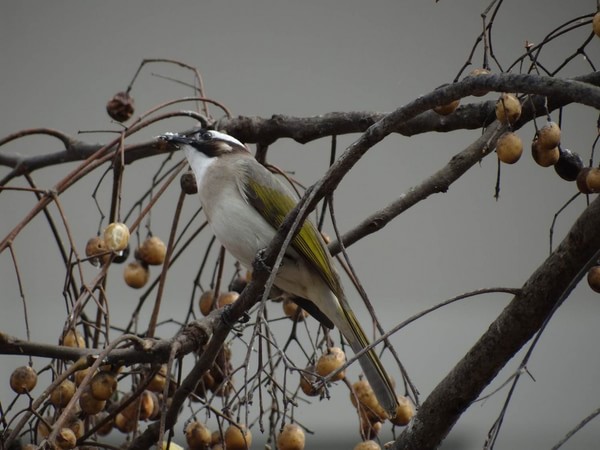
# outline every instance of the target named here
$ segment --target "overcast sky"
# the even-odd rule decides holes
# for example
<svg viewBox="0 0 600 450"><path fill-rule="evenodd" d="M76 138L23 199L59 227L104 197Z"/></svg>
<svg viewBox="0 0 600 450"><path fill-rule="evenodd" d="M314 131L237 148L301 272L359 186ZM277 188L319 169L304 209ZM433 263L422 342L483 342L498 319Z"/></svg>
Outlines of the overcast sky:
<svg viewBox="0 0 600 450"><path fill-rule="evenodd" d="M89 142L105 142L115 136L104 132L76 136L79 131L119 130L105 113L105 103L115 92L125 89L143 58L175 58L200 69L208 95L227 105L237 115L269 117L274 114L309 116L335 111L390 111L452 80L467 57L481 29L481 13L489 3L474 0L408 1L239 1L132 1L125 2L35 1L5 1L0 4L0 100L0 137L33 126L54 128ZM418 311L466 291L493 286L519 287L548 254L548 236L553 217L577 189L559 178L552 169L538 168L528 155L532 127L519 131L526 144L525 155L517 165L502 168L501 200L493 200L497 161L493 154L474 167L445 194L436 195L405 213L376 235L364 239L349 249L350 257L386 329ZM524 376L511 405L496 449L549 448L584 417L600 405L597 386L600 300L584 283L576 289L549 326L528 367L535 380ZM336 195L337 219L346 231L435 172L480 134L480 130L412 137L391 136L369 152L341 184ZM505 295L490 295L461 302L418 321L391 339L424 399L510 300ZM14 246L24 282L33 341L56 342L66 313L62 293L65 273L41 215L16 240ZM496 56L505 68L521 54L526 41L535 43L565 21L596 10L595 0L517 2L506 0L496 19L493 44ZM297 417L318 435L308 438L312 445L338 435L348 447L360 439L345 388L338 386L329 402L312 401ZM285 140L271 147L270 161L294 173L307 186L321 177L329 161L329 139L304 145ZM191 94L190 89L151 74L192 81L191 74L169 66L146 67L132 91L139 114L161 102ZM80 249L96 230L100 218L91 197L100 172L60 198ZM479 449L502 406L504 392L470 408L451 433L446 444ZM25 338L23 310L9 253L0 254L1 331ZM588 160L596 130L597 111L574 106L564 111L563 144ZM160 319L184 317L193 278L202 255L197 253L176 268L164 296L172 301ZM4 233L21 220L34 203L32 194L0 193L0 229ZM160 161L156 159L125 169L125 211L148 186ZM580 46L589 32L589 28L566 35L541 54L541 61L551 69ZM139 295L124 287L116 266L110 306L115 322L130 315ZM0 151L32 155L60 150L59 141L35 137L9 144ZM152 215L152 231L167 240L177 189L173 189ZM581 198L558 216L554 238L557 243L584 207ZM592 448L600 438L600 426L593 422L563 448ZM190 121L166 121L136 136L131 142L190 127ZM39 187L50 188L73 166L40 171L33 175ZM590 71L583 58L576 58L561 74L566 77ZM3 380L25 358L6 358L0 368ZM521 360L517 356L489 389L498 388ZM597 66L600 43L597 39L586 48ZM3 406L12 398L6 382L0 392ZM337 144L341 150L357 136L342 136ZM482 52L474 55L474 66L481 66ZM99 194L106 201L110 182ZM352 302L358 305L358 295L349 289ZM366 312L357 306L360 315L366 323ZM482 101L470 96L463 103Z"/></svg>

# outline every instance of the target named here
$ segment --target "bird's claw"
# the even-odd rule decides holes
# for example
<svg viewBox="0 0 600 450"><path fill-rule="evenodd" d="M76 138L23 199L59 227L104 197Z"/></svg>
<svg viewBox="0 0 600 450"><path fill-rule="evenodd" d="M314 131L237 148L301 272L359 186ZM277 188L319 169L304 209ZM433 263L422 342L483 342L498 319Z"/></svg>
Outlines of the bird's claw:
<svg viewBox="0 0 600 450"><path fill-rule="evenodd" d="M246 312L244 312L240 318L239 317L238 322L244 324L249 322L250 320L250 315Z"/></svg>
<svg viewBox="0 0 600 450"><path fill-rule="evenodd" d="M259 271L262 270L266 271L270 273L272 269L272 267L268 266L265 261L265 258L266 248L263 248L258 251L255 258L253 262L253 267L255 271Z"/></svg>
<svg viewBox="0 0 600 450"><path fill-rule="evenodd" d="M223 307L223 310L221 315L221 319L227 326L231 328L235 328L236 323L244 324L249 322L251 316L247 312L243 312L241 316L236 320L238 321L233 321L230 316L231 316L231 309L233 305L229 304Z"/></svg>

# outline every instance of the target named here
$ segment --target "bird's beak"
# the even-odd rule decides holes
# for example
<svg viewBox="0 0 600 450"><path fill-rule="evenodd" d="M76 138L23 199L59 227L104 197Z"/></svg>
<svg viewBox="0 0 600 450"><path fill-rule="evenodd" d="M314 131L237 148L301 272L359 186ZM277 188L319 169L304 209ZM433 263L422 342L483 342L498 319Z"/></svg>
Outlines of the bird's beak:
<svg viewBox="0 0 600 450"><path fill-rule="evenodd" d="M176 133L164 133L166 134L160 136L159 139L163 140L178 147L181 145L190 144L192 138Z"/></svg>

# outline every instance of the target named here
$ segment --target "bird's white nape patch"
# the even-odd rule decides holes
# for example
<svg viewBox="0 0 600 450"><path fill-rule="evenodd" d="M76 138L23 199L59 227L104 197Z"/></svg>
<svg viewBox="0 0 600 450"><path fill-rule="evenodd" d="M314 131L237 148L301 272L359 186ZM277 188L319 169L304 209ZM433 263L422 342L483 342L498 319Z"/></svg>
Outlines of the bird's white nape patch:
<svg viewBox="0 0 600 450"><path fill-rule="evenodd" d="M184 152L187 160L191 168L194 173L198 187L199 188L206 173L209 167L216 161L216 157L209 157L204 153L198 151L192 147L186 145L184 148Z"/></svg>
<svg viewBox="0 0 600 450"><path fill-rule="evenodd" d="M238 146L245 147L245 145L235 138L229 135L215 130L211 130L210 133L213 137L213 138L221 140L228 143L235 145L233 146Z"/></svg>

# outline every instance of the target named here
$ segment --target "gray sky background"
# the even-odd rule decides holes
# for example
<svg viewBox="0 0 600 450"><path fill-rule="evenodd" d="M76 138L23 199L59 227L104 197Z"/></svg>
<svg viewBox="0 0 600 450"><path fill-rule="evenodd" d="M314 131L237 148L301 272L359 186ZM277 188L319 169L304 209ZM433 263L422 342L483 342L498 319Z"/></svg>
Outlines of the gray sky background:
<svg viewBox="0 0 600 450"><path fill-rule="evenodd" d="M143 58L172 58L199 67L209 96L227 105L236 115L280 115L309 116L334 111L390 111L455 78L482 27L480 14L489 3L472 0L340 2L238 1L134 1L127 2L5 1L0 4L0 112L0 137L25 128L48 127L76 136L77 131L118 129L104 112L107 99L126 87ZM501 199L493 200L497 160L492 154L443 194L431 198L405 213L378 234L365 238L348 251L385 328L390 327L418 311L466 291L493 286L519 287L548 254L549 227L556 212L576 191L575 185L561 180L552 170L535 166L528 151L532 127L519 131L527 149L518 165L502 168ZM496 448L549 448L578 422L600 405L598 352L600 301L584 282L573 293L548 328L528 367L536 381L524 376L517 389ZM480 134L480 130L411 137L392 136L370 151L341 184L336 195L337 218L346 231L435 172ZM508 296L491 295L467 300L421 319L391 339L424 399L508 302ZM56 342L63 326L64 302L61 293L65 277L55 247L40 215L15 241L29 309L32 340ZM505 68L522 53L526 39L534 43L566 20L595 11L595 0L515 2L506 0L496 21L493 45L497 56ZM360 439L345 387L333 388L331 401L304 406L297 417L318 435L308 440L315 447L321 438L341 437L348 447ZM292 171L308 186L323 174L329 159L329 140L322 140L304 146L284 140L271 148L270 161ZM468 449L480 448L506 397L505 391L469 408L445 443ZM191 74L166 66L146 67L133 90L138 114L163 101L190 95L190 89L150 75L156 73L192 82ZM99 172L60 198L81 249L100 219L90 197ZM23 311L9 253L0 254L0 331L25 338ZM588 160L596 129L597 111L572 106L564 112L563 144ZM200 257L190 256L175 268L165 296L173 300L160 318L181 317L187 308L192 278ZM0 230L9 231L33 205L32 194L3 192L0 196ZM125 210L146 189L160 161L150 160L126 169ZM574 51L587 36L588 29L567 35L543 51L541 61L551 69ZM116 266L111 294L114 318L128 317L139 295L124 287ZM3 147L2 151L30 155L60 150L58 142L48 138L27 138ZM177 189L173 189L152 216L152 231L167 239ZM592 448L600 437L600 426L593 422L566 445L568 449ZM557 243L585 205L581 198L558 217L554 238ZM132 142L191 126L189 121L164 122L135 136ZM40 187L52 187L73 165L36 172L34 178ZM563 77L589 72L588 65L579 57L564 70ZM6 357L0 368L1 380L26 359ZM499 387L518 364L518 356L489 388ZM79 136L85 141L106 142L112 135L100 133ZM598 64L600 40L587 47L593 62ZM0 391L3 406L12 399L6 381ZM337 141L341 150L357 136L344 136ZM473 65L481 65L482 55L477 51ZM108 198L108 183L99 196ZM347 287L356 305L359 297ZM187 201L188 214L196 206Z"/></svg>

